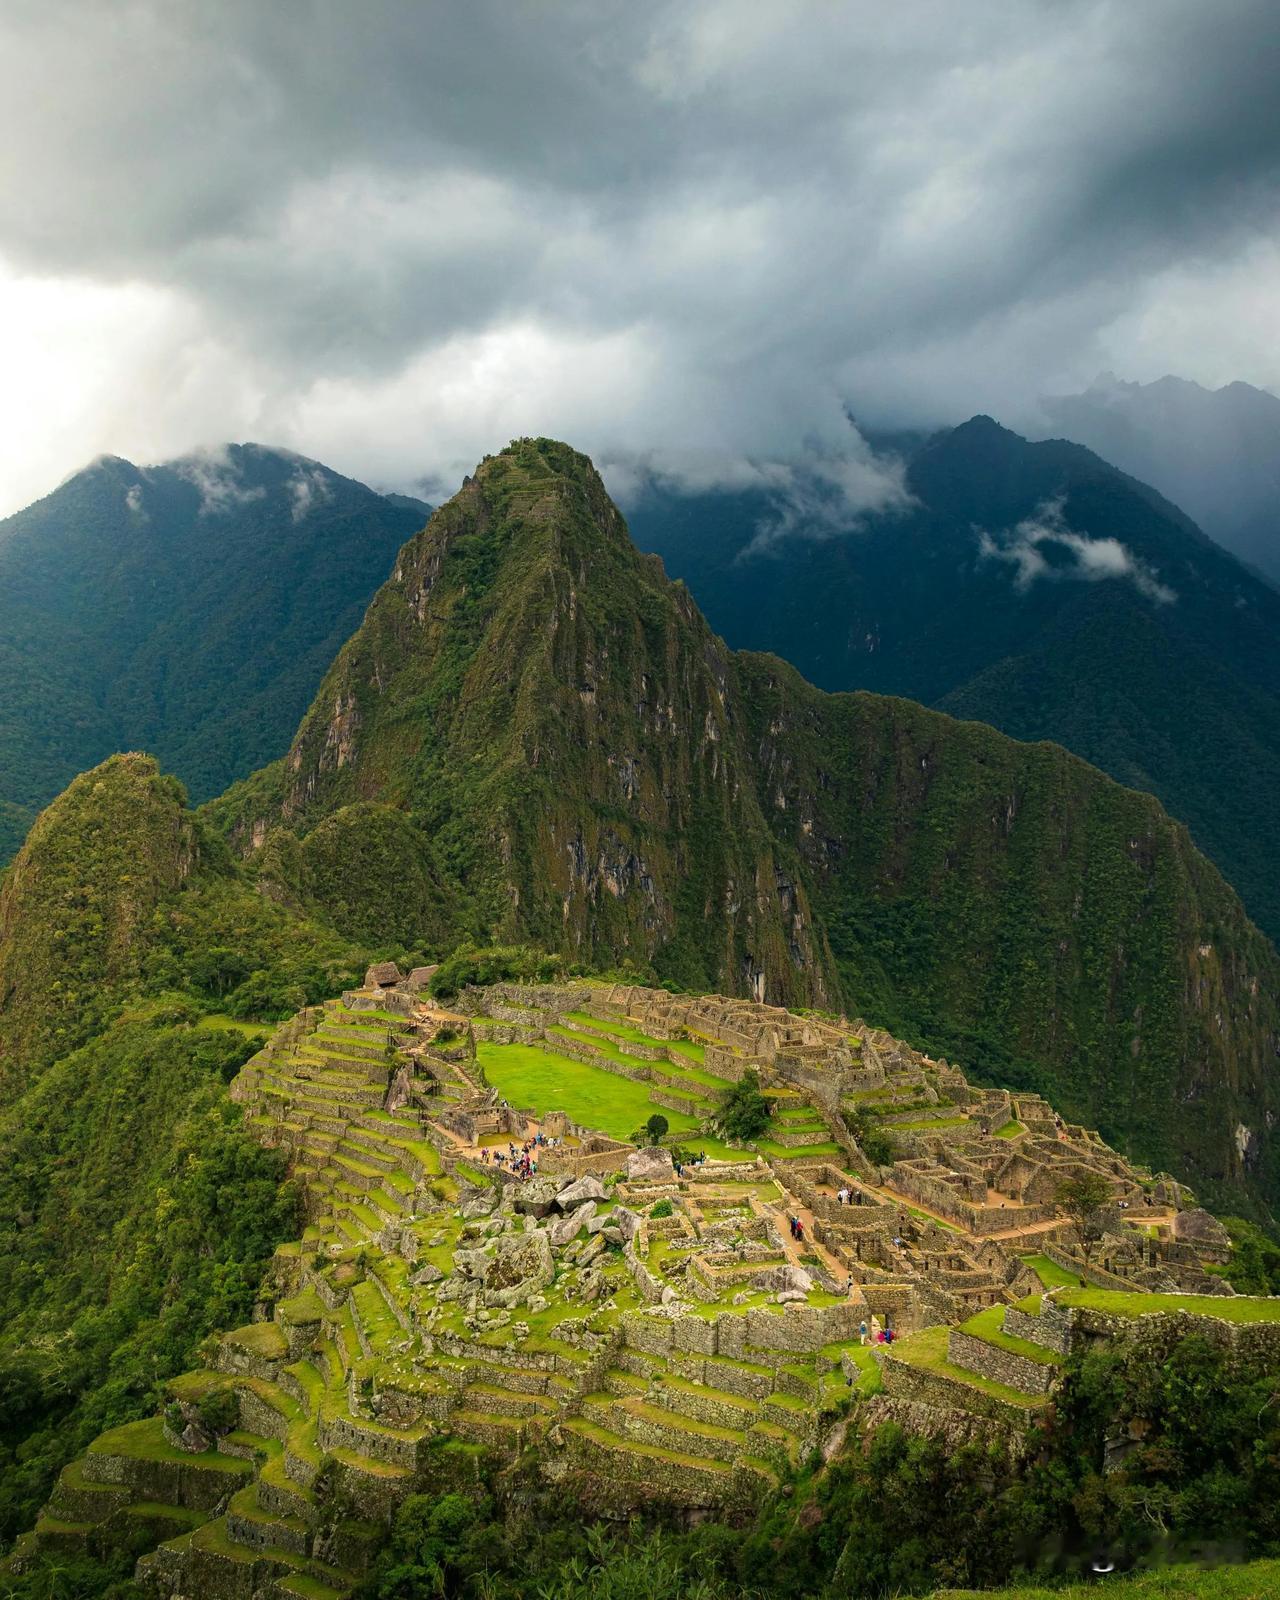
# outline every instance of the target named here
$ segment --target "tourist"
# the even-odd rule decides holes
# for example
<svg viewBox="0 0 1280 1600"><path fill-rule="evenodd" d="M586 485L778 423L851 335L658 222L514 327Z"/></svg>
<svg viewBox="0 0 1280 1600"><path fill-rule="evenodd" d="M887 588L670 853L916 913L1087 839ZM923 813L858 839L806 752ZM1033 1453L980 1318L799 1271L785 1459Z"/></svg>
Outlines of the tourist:
<svg viewBox="0 0 1280 1600"><path fill-rule="evenodd" d="M867 1341L867 1335L868 1331L866 1321L862 1320L859 1326L860 1344L865 1346Z"/></svg>

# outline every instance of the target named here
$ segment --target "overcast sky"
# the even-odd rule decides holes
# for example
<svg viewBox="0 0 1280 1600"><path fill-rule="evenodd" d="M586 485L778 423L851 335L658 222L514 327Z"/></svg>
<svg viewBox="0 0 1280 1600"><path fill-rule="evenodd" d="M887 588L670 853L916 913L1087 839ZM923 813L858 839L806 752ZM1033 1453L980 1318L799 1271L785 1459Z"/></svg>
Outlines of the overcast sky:
<svg viewBox="0 0 1280 1600"><path fill-rule="evenodd" d="M1271 0L706 0L457 0L2 0L0 21L0 513L28 501L103 450L146 462L233 438L287 445L381 486L450 488L479 455L524 432L555 433L591 451L624 483L628 456L690 459L713 475L810 451L850 451L866 499L895 492L892 482L858 470L844 408L873 422L945 423L981 410L1032 427L1037 394L1082 387L1103 367L1143 381L1171 371L1214 386L1236 378L1280 388L1279 7Z"/></svg>

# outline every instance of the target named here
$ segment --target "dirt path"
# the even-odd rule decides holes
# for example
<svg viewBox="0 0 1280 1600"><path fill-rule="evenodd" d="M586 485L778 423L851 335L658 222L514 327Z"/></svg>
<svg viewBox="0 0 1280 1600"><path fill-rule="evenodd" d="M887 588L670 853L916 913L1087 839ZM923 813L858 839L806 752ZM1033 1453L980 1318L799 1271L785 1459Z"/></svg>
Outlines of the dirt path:
<svg viewBox="0 0 1280 1600"><path fill-rule="evenodd" d="M784 1251L792 1264L808 1271L802 1258L806 1250L817 1256L832 1280L842 1285L850 1275L848 1268L814 1237L814 1217L811 1210L798 1204L788 1191L786 1204L772 1204L756 1201L761 1214L768 1213L777 1225ZM805 1237L802 1242L790 1236L789 1217L798 1217L803 1227Z"/></svg>

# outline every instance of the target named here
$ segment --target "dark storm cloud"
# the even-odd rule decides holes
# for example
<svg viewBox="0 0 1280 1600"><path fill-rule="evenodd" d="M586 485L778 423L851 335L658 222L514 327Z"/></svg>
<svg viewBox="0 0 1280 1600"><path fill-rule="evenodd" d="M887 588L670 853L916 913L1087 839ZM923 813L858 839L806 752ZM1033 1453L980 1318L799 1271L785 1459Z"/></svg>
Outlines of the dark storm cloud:
<svg viewBox="0 0 1280 1600"><path fill-rule="evenodd" d="M696 449L701 463L841 448L847 404L864 418L940 421L985 408L1018 422L1039 390L1160 345L1151 326L1169 322L1168 365L1216 380L1220 321L1274 260L1280 120L1273 113L1280 12L1273 4L1196 0L989 0L883 5L702 0L656 5L470 0L466 4L130 0L12 0L0 15L0 254L12 274L167 296L186 348L202 348L175 386L160 333L123 410L131 423L181 389L175 429L210 440L250 429L385 479L452 467L520 429L566 432L607 456ZM1280 352L1255 353L1254 381L1280 379ZM856 473L871 504L894 484Z"/></svg>

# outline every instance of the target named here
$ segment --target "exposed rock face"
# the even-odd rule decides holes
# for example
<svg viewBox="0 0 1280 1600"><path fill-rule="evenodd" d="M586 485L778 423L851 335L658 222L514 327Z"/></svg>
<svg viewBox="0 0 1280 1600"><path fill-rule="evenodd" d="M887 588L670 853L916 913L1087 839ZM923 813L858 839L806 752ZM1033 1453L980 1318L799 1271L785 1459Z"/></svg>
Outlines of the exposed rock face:
<svg viewBox="0 0 1280 1600"><path fill-rule="evenodd" d="M1231 1241L1226 1228L1208 1212L1200 1207L1176 1213L1173 1224L1173 1230L1175 1238L1200 1245L1208 1245L1224 1252L1229 1252Z"/></svg>
<svg viewBox="0 0 1280 1600"><path fill-rule="evenodd" d="M459 1205L459 1215L465 1220L474 1220L491 1214L498 1203L498 1195L492 1188L469 1191Z"/></svg>
<svg viewBox="0 0 1280 1600"><path fill-rule="evenodd" d="M662 1148L652 1147L635 1151L626 1158L626 1175L629 1180L657 1181L674 1180L674 1167L670 1151Z"/></svg>
<svg viewBox="0 0 1280 1600"><path fill-rule="evenodd" d="M804 1269L789 1263L782 1266L767 1269L755 1275L752 1280L752 1286L759 1289L783 1291L799 1291L802 1299L814 1286L812 1276Z"/></svg>
<svg viewBox="0 0 1280 1600"><path fill-rule="evenodd" d="M554 1205L563 1212L568 1212L591 1201L604 1201L606 1194L604 1186L596 1176L587 1174L556 1194Z"/></svg>
<svg viewBox="0 0 1280 1600"><path fill-rule="evenodd" d="M622 1242L628 1242L635 1237L640 1227L640 1217L632 1210L624 1206L620 1206L612 1213L611 1220L612 1224L618 1231L619 1237Z"/></svg>

